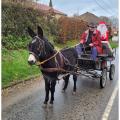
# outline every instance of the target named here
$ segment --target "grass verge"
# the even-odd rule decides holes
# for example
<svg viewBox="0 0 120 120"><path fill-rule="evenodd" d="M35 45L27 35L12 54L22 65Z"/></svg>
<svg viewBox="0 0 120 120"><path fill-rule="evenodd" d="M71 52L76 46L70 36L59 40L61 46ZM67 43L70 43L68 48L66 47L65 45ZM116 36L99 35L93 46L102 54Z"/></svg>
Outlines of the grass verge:
<svg viewBox="0 0 120 120"><path fill-rule="evenodd" d="M28 51L24 50L9 50L11 51L4 49L2 51L2 87L8 86L8 85L13 83L14 82L25 79L27 77L35 74L39 74L40 72L39 68L35 66L29 66L27 62L28 56Z"/></svg>
<svg viewBox="0 0 120 120"><path fill-rule="evenodd" d="M118 46L118 42L116 42L110 41L110 44L112 48L117 48Z"/></svg>

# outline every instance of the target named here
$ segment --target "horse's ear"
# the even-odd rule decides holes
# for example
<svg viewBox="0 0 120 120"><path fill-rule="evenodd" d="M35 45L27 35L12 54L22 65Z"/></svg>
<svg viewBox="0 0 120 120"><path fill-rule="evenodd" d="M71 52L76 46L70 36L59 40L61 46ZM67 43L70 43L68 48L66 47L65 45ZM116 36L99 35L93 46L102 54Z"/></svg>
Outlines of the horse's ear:
<svg viewBox="0 0 120 120"><path fill-rule="evenodd" d="M36 36L36 35L30 27L29 28L28 26L27 31L32 38Z"/></svg>
<svg viewBox="0 0 120 120"><path fill-rule="evenodd" d="M39 26L37 26L38 36L41 38L43 38L43 31L41 27Z"/></svg>

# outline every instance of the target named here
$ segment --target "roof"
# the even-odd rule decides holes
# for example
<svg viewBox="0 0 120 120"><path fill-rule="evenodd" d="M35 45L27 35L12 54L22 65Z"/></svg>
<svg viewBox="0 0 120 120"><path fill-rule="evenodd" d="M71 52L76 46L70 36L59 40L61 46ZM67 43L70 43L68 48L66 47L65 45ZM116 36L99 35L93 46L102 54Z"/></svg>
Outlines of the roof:
<svg viewBox="0 0 120 120"><path fill-rule="evenodd" d="M101 20L99 17L89 12L87 12L83 14L78 17L83 20L88 22L89 23L93 22L94 23L99 23Z"/></svg>
<svg viewBox="0 0 120 120"><path fill-rule="evenodd" d="M64 15L66 16L67 14L64 13L51 7L50 7L47 5L39 3L36 3L34 4L36 8L40 9L40 10L48 12L49 11L52 9L54 13Z"/></svg>

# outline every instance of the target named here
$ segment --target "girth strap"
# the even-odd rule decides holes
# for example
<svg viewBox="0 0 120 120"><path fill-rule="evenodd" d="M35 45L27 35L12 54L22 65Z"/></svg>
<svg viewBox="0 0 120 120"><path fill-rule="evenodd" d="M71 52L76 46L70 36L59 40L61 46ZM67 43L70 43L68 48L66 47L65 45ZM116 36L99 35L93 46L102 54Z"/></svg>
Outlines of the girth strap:
<svg viewBox="0 0 120 120"><path fill-rule="evenodd" d="M68 72L62 68L41 68L42 71L47 72Z"/></svg>

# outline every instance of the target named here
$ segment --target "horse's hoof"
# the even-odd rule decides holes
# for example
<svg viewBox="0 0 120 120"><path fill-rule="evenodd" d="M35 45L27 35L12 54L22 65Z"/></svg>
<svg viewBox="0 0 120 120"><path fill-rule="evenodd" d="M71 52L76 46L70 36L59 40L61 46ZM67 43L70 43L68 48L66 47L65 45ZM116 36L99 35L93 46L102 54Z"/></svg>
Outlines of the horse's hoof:
<svg viewBox="0 0 120 120"><path fill-rule="evenodd" d="M71 93L74 95L76 95L76 92L74 91Z"/></svg>
<svg viewBox="0 0 120 120"><path fill-rule="evenodd" d="M62 90L62 93L65 93L65 90Z"/></svg>

